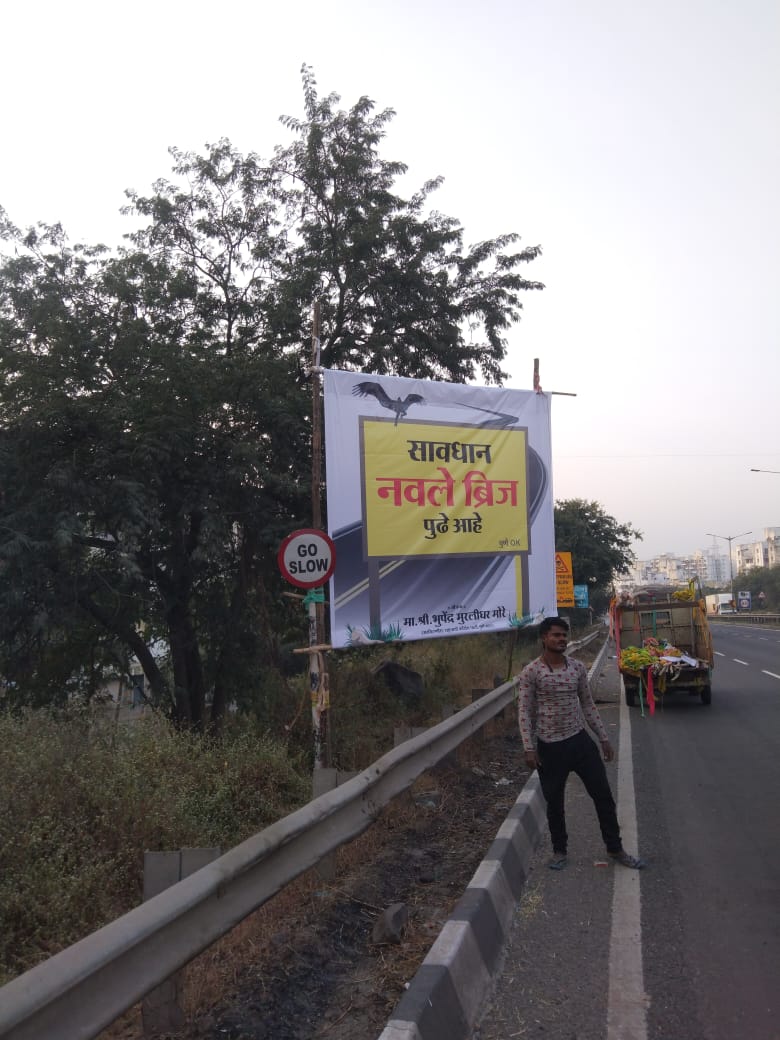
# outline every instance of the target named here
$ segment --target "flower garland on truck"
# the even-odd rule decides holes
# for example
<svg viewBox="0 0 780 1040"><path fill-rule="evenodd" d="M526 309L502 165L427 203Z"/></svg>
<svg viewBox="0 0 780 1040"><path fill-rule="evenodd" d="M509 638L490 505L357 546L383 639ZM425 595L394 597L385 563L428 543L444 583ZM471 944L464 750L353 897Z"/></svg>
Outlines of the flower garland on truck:
<svg viewBox="0 0 780 1040"><path fill-rule="evenodd" d="M695 666L699 663L668 642L654 637L647 637L643 642L642 647L629 646L621 650L619 661L620 670L638 676L645 692L650 714L655 714L655 691L662 695L666 690L668 681L678 678L684 664Z"/></svg>

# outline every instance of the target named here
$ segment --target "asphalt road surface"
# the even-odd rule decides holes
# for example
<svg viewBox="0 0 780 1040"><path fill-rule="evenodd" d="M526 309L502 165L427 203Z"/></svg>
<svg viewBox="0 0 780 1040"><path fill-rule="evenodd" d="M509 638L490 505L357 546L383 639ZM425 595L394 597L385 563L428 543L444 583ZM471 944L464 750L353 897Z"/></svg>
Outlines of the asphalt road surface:
<svg viewBox="0 0 780 1040"><path fill-rule="evenodd" d="M638 847L649 867L636 876L641 910L635 921L621 919L621 900L614 898L618 867L606 866L592 806L576 777L571 780L566 802L571 835L569 868L559 873L547 870L548 842L537 853L500 979L474 1036L480 1040L544 1037L562 1040L780 1040L780 631L715 623L713 629L716 657L711 706L683 694L667 697L653 718L629 710L635 812L621 800L617 809L626 835L638 834ZM613 1004L622 997L615 980L615 932L641 949L638 990L624 995L637 1013L629 1026L621 1026ZM610 661L597 691L601 712L617 746L620 722L616 665ZM607 767L616 790L616 766Z"/></svg>

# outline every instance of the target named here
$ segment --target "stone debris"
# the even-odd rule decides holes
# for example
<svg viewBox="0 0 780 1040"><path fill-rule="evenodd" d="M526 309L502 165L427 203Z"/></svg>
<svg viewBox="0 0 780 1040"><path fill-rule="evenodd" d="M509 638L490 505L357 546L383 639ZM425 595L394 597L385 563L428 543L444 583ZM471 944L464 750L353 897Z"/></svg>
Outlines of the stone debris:
<svg viewBox="0 0 780 1040"><path fill-rule="evenodd" d="M409 911L407 905L401 901L387 907L377 919L373 927L372 944L392 943L396 944L400 943L409 919Z"/></svg>

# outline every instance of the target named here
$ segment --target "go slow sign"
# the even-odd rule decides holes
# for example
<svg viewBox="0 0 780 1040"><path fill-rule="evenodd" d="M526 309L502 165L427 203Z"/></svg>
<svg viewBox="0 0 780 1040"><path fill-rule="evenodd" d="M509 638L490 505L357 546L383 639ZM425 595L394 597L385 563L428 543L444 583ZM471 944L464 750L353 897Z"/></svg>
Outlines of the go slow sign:
<svg viewBox="0 0 780 1040"><path fill-rule="evenodd" d="M277 559L282 574L290 583L303 588L313 588L326 583L334 572L336 560L336 552L334 543L330 537L319 529L299 529L287 536L280 546Z"/></svg>

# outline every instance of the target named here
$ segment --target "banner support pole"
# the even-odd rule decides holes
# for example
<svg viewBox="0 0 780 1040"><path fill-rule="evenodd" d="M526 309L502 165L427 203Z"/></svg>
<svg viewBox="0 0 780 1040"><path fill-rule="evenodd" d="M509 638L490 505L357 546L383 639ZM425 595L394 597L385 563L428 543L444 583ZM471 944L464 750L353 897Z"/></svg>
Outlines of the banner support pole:
<svg viewBox="0 0 780 1040"><path fill-rule="evenodd" d="M323 643L324 615L324 597L310 596L306 598L309 634L309 668L314 746L314 770L325 768L330 762L330 737L328 723L328 679L323 658L320 652L314 648ZM321 500L322 482L321 476L322 454L320 339L320 301L314 300L312 315L312 360L311 369L312 391L312 478L311 497L312 527L322 530Z"/></svg>

